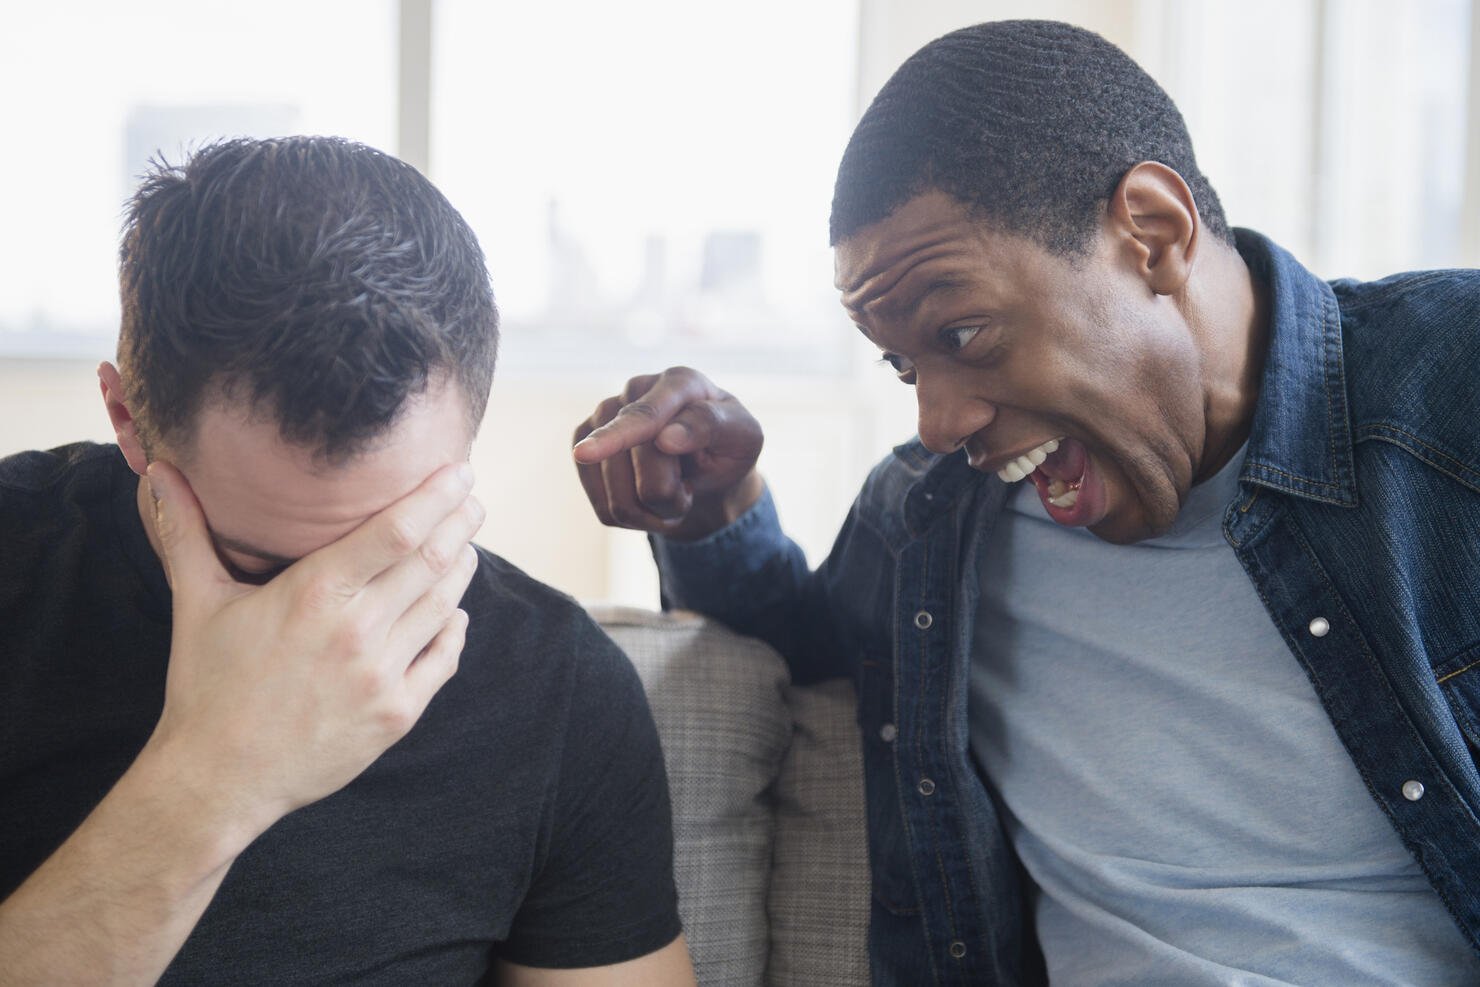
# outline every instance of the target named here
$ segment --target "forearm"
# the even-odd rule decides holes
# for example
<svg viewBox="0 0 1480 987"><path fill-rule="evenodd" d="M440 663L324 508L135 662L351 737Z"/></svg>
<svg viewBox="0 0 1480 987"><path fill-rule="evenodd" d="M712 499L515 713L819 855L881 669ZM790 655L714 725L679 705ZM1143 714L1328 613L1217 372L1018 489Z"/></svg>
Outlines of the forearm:
<svg viewBox="0 0 1480 987"><path fill-rule="evenodd" d="M45 984L152 984L159 978L203 913L235 858L257 833L244 831L241 822L192 791L177 766L148 748L74 833L0 907L0 985Z"/></svg>

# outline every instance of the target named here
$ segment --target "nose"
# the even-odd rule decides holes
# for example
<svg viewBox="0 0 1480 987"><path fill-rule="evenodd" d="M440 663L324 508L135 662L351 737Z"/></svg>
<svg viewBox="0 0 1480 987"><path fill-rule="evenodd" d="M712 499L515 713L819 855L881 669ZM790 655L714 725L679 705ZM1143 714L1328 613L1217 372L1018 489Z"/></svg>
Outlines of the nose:
<svg viewBox="0 0 1480 987"><path fill-rule="evenodd" d="M972 435L991 424L997 415L994 404L971 392L949 377L933 379L917 372L916 391L918 410L918 434L925 447L935 454L949 454L962 446Z"/></svg>

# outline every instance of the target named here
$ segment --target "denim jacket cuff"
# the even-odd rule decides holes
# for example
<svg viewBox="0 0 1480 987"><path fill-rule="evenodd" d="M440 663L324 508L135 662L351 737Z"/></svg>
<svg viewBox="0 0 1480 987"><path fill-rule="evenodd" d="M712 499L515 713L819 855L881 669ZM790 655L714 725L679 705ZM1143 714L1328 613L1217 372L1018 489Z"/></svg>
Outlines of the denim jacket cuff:
<svg viewBox="0 0 1480 987"><path fill-rule="evenodd" d="M660 573L663 609L685 608L708 613L721 612L727 603L733 604L736 573L756 571L769 559L786 549L787 544L769 488L765 487L756 503L743 515L725 527L693 541L675 541L659 535L649 535L649 543Z"/></svg>

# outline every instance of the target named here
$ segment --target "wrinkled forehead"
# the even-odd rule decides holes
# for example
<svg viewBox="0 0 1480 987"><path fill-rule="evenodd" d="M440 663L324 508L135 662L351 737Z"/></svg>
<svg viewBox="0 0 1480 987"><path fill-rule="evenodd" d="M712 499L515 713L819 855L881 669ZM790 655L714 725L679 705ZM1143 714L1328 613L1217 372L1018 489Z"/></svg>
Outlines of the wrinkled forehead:
<svg viewBox="0 0 1480 987"><path fill-rule="evenodd" d="M842 304L854 319L875 315L895 315L910 305L916 295L937 288L958 286L979 256L985 229L962 202L943 192L931 191L909 200L883 220L862 228L839 243L835 249L835 286L840 292Z"/></svg>

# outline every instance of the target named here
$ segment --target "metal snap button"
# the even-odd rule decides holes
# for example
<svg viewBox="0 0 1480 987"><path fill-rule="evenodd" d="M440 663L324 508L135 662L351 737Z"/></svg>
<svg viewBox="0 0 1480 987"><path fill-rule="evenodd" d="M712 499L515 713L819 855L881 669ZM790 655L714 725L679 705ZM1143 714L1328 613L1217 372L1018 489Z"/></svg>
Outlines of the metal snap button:
<svg viewBox="0 0 1480 987"><path fill-rule="evenodd" d="M1308 629L1310 634L1318 638L1323 637L1330 631L1330 625L1327 619L1323 617L1316 617L1309 622Z"/></svg>
<svg viewBox="0 0 1480 987"><path fill-rule="evenodd" d="M882 740L887 743L891 743L898 737L898 731L896 726L892 723L886 723L881 728L879 734Z"/></svg>
<svg viewBox="0 0 1480 987"><path fill-rule="evenodd" d="M966 953L966 948L965 943L959 940L955 940L949 944L949 954L956 959L960 959L964 957Z"/></svg>
<svg viewBox="0 0 1480 987"><path fill-rule="evenodd" d="M936 788L935 784L930 778L923 778L918 785L918 791L924 796L930 796L935 792Z"/></svg>
<svg viewBox="0 0 1480 987"><path fill-rule="evenodd" d="M1421 799L1425 793L1425 787L1420 781L1414 780L1408 780L1402 784L1402 793L1405 798L1410 801L1415 802Z"/></svg>
<svg viewBox="0 0 1480 987"><path fill-rule="evenodd" d="M915 615L914 620L915 626L921 630L925 630L931 627L933 623L933 617L928 611L922 610Z"/></svg>

